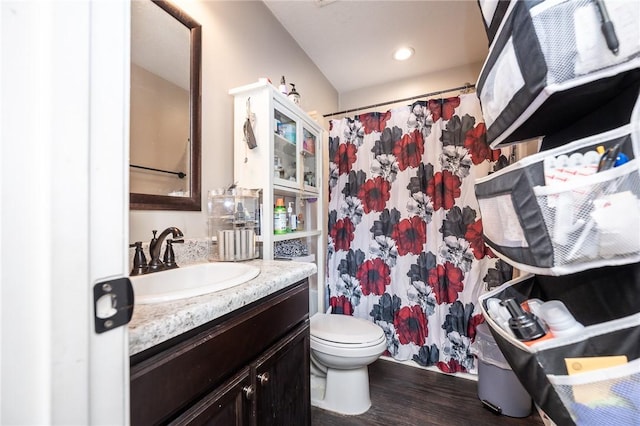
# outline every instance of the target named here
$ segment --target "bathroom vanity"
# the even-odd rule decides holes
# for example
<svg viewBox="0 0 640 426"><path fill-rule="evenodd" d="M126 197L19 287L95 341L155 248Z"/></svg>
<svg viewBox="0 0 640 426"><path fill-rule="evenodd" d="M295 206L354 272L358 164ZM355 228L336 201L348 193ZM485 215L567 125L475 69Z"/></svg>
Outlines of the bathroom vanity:
<svg viewBox="0 0 640 426"><path fill-rule="evenodd" d="M309 289L307 277L315 272L315 265L303 263L270 261L251 261L262 269L260 275L244 284L219 292L172 302L136 306L130 328L131 381L130 385L131 421L132 425L163 424L280 425L285 424L310 425L309 364Z"/></svg>

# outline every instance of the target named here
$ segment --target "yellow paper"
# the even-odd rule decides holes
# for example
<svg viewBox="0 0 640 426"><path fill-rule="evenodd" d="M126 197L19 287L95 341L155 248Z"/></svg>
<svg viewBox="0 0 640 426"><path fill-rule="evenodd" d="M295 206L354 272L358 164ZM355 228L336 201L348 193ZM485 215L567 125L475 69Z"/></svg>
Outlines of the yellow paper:
<svg viewBox="0 0 640 426"><path fill-rule="evenodd" d="M577 358L565 358L565 362L569 376L595 370L603 369L625 364L628 362L627 357L623 355L619 356L585 357ZM573 386L574 401L584 404L594 404L609 398L615 398L615 396L611 391L611 387L617 380L608 380L594 383L578 385Z"/></svg>

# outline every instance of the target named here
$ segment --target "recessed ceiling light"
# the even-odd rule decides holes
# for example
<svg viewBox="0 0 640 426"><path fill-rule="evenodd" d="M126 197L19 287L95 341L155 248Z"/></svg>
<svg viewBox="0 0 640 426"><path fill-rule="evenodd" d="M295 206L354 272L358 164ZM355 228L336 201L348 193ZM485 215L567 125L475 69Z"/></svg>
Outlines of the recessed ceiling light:
<svg viewBox="0 0 640 426"><path fill-rule="evenodd" d="M396 50L393 55L394 59L400 61L406 60L410 58L414 53L415 52L413 48L409 47L401 47Z"/></svg>

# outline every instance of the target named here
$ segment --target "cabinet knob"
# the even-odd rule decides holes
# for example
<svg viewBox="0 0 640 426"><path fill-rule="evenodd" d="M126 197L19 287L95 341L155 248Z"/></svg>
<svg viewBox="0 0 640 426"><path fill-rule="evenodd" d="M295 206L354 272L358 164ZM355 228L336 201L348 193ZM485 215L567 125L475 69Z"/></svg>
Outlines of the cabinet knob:
<svg viewBox="0 0 640 426"><path fill-rule="evenodd" d="M265 385L269 382L270 378L270 376L268 372L264 372L266 373L259 374L257 377L259 381L260 385L264 386Z"/></svg>
<svg viewBox="0 0 640 426"><path fill-rule="evenodd" d="M254 394L255 392L253 386L249 385L250 386L244 386L243 389L244 394L246 399L250 400L253 399Z"/></svg>

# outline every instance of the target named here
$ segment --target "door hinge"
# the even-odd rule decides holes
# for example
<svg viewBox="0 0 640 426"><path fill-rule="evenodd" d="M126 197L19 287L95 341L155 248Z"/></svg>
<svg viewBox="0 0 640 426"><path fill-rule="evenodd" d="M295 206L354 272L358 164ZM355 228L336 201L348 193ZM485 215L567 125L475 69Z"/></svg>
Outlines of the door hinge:
<svg viewBox="0 0 640 426"><path fill-rule="evenodd" d="M125 277L96 283L93 288L95 333L102 333L121 326L128 324L132 317L134 305L134 293L130 279Z"/></svg>

